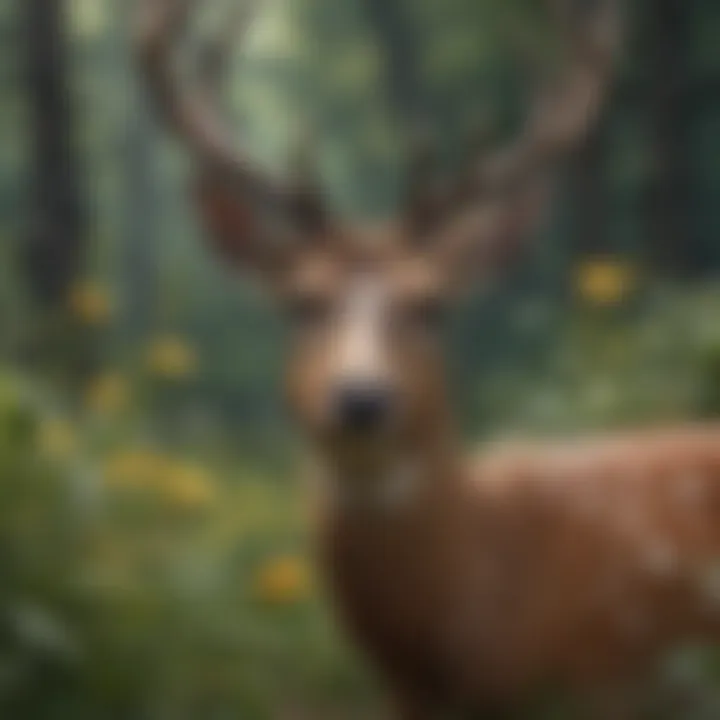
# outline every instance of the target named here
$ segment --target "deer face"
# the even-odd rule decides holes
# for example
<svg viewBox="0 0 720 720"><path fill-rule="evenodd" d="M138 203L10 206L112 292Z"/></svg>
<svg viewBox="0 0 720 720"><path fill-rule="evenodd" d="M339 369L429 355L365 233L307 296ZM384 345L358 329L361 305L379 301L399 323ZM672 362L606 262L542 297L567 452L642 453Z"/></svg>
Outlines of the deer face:
<svg viewBox="0 0 720 720"><path fill-rule="evenodd" d="M379 250L324 251L298 261L287 279L282 294L291 332L291 347L287 377L287 389L291 405L302 426L318 439L349 445L390 444L406 440L418 433L421 425L430 421L440 399L442 380L440 336L445 298L442 277L426 256L407 250L387 247Z"/></svg>

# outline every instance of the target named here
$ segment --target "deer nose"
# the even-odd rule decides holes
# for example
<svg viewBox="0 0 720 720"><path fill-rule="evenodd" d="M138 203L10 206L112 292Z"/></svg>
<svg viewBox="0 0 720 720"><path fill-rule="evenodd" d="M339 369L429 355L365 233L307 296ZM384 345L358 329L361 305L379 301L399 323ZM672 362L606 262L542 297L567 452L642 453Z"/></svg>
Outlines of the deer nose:
<svg viewBox="0 0 720 720"><path fill-rule="evenodd" d="M389 416L393 405L393 394L391 388L384 384L376 383L356 382L342 385L337 391L336 402L336 416L339 423L342 428L355 431L371 431L384 424Z"/></svg>

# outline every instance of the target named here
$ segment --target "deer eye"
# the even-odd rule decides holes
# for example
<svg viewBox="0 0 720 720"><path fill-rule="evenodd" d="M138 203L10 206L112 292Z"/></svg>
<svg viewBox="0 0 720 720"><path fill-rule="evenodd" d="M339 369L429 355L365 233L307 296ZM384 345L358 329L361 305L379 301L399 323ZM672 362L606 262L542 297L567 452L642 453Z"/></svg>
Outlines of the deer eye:
<svg viewBox="0 0 720 720"><path fill-rule="evenodd" d="M404 312L405 318L414 326L428 329L432 329L440 325L444 318L445 314L445 306L440 297L433 295L418 297L407 303Z"/></svg>
<svg viewBox="0 0 720 720"><path fill-rule="evenodd" d="M299 327L308 328L316 327L324 323L329 319L333 305L330 297L317 293L319 294L304 294L296 296L290 300L289 309L291 318L294 324Z"/></svg>

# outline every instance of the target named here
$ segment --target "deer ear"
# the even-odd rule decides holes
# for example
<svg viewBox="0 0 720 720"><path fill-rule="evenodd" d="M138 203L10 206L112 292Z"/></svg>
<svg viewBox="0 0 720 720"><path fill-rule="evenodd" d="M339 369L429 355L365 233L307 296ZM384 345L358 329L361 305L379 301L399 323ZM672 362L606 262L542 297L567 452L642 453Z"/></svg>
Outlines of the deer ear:
<svg viewBox="0 0 720 720"><path fill-rule="evenodd" d="M208 237L212 248L222 261L238 268L257 263L257 258L260 228L257 216L251 207L244 201L241 193L235 192L233 188L225 179L214 173L206 172L200 174L194 184L194 195L202 226Z"/></svg>

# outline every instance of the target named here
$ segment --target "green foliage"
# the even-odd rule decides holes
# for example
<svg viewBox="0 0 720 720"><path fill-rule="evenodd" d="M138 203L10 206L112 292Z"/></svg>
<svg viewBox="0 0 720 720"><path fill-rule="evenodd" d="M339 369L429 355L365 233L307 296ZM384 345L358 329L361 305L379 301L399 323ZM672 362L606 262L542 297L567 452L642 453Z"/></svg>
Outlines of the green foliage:
<svg viewBox="0 0 720 720"><path fill-rule="evenodd" d="M193 718L206 713L213 717L273 718L300 708L330 719L343 707L368 708L373 696L331 630L316 587L292 569L307 560L295 487L255 476L240 465L178 457L126 434L122 425L106 425L101 434L81 417L73 420L49 407L48 396L22 376L4 370L0 378L0 622L2 676L0 710L4 715L28 718L164 717ZM262 579L268 567L282 557L298 558L286 561L279 580Z"/></svg>
<svg viewBox="0 0 720 720"><path fill-rule="evenodd" d="M632 303L636 307L596 307L581 301L562 314L547 346L535 356L531 368L520 361L480 375L477 385L477 411L494 432L561 435L611 427L633 427L677 423L696 417L717 417L720 412L718 401L718 368L720 295L715 285L691 290L660 286L646 290L645 297ZM522 315L517 319L522 332Z"/></svg>

